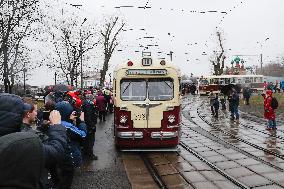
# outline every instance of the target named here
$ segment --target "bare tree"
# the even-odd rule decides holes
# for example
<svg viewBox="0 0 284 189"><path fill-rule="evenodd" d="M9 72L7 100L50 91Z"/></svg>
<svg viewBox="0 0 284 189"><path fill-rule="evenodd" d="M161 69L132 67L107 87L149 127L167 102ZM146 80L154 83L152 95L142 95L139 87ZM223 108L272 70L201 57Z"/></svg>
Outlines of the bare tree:
<svg viewBox="0 0 284 189"><path fill-rule="evenodd" d="M221 34L220 30L219 32L218 30L217 32L218 46L220 47L221 51L218 51L218 50L214 52L214 60L210 60L213 66L214 73L212 74L216 75L220 75L223 74L224 66L224 62L226 58L225 54L224 56L223 40Z"/></svg>
<svg viewBox="0 0 284 189"><path fill-rule="evenodd" d="M44 32L48 39L45 43L49 45L50 52L45 52L45 57L44 55L45 62L48 67L60 72L58 75L62 77L66 80L68 84L77 86L78 77L81 70L79 66L84 57L87 57L98 44L98 36L95 28L95 24L85 18L79 17L75 10L66 9L66 10L62 7L58 8L53 6L47 5L44 9L42 18L42 22L44 27ZM56 14L60 14L60 16L56 16Z"/></svg>
<svg viewBox="0 0 284 189"><path fill-rule="evenodd" d="M30 26L37 20L34 16L37 9L38 1L36 0L28 0L24 1L16 0L17 1L9 0L1 0L0 3L0 59L1 57L0 67L2 71L5 89L5 92L10 92L11 94L14 82L11 81L17 72L19 64L20 57L23 58L23 51L25 49L22 43L23 39L29 36L29 33L31 33Z"/></svg>
<svg viewBox="0 0 284 189"><path fill-rule="evenodd" d="M262 68L262 74L267 76L282 77L284 76L284 65L280 63L276 62L272 62L274 63L267 64ZM261 71L260 69L257 69L257 73L260 73Z"/></svg>
<svg viewBox="0 0 284 189"><path fill-rule="evenodd" d="M100 84L103 86L104 84L106 73L108 70L109 66L109 62L112 55L115 49L119 43L117 39L118 36L120 32L121 32L125 25L125 24L123 21L120 25L118 22L119 18L117 17L113 18L115 19L109 19L111 20L107 23L105 25L104 31L101 31L101 34L103 38L104 54L104 63L101 72ZM115 32L115 28L117 27L117 29Z"/></svg>

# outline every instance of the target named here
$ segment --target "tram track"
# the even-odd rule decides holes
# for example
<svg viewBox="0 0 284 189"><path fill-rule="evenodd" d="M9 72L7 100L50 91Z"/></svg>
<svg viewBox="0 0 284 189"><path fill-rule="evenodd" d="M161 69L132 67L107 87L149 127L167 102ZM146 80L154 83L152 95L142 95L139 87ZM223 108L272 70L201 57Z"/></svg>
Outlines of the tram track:
<svg viewBox="0 0 284 189"><path fill-rule="evenodd" d="M275 169L279 171L279 173L283 172L283 168L282 168L259 157L246 151L240 147L236 146L212 133L203 128L199 127L195 127L199 126L200 122L195 122L195 117L193 117L187 112L183 112L183 114L188 114L186 118L189 122L195 124L193 125L197 125L194 127L189 127L188 125L184 124L183 123L183 128L186 127L186 128L191 130L204 136L205 135L204 134L200 133L200 129L204 132L208 133L205 136L206 138L209 135L211 135L217 139L211 141L217 142L224 146L224 148L230 148L235 150L242 154L254 159L262 164L264 164ZM195 106L197 106L198 112L197 110L198 118L201 120L211 127L223 134L229 136L252 147L267 153L279 158L279 159L283 159L283 156L279 154L263 148L257 145L255 145L238 137L234 135L234 136L230 133L226 132L220 128L218 128L218 125L215 125L211 122L205 119L206 118L202 116L201 117L200 112L205 110L203 106L199 104L198 103L197 105L195 100ZM271 182L279 187L283 187L283 183L279 183L276 179L265 177L267 179ZM189 146L186 146L186 142L182 140L180 144L182 147L189 148ZM184 103L181 110L185 110L186 106L190 104L192 104L192 102L187 102L189 103ZM181 135L188 135L189 138L192 137L191 134L183 131ZM203 162L207 161L205 156ZM192 109L188 111L192 111L196 111ZM191 153L195 154L197 152L193 153L192 149ZM212 163L213 164L212 168L214 168L214 163ZM210 162L207 164L210 166ZM211 140L212 138L213 137L209 137ZM262 174L258 173L256 173L260 175ZM197 128L199 129L194 129Z"/></svg>
<svg viewBox="0 0 284 189"><path fill-rule="evenodd" d="M157 170L153 164L151 162L147 156L147 154L145 155L146 154L141 154L140 156L144 163L147 169L156 183L159 188L162 189L168 189L168 188L159 174Z"/></svg>
<svg viewBox="0 0 284 189"><path fill-rule="evenodd" d="M197 109L197 113L201 120L202 120L209 125L214 128L218 130L224 134L228 136L235 137L233 138L239 141L249 145L255 148L263 151L281 159L284 160L284 156L280 154L264 148L255 144L252 143L244 139L243 139L223 130L216 125L211 122L207 121L204 116L201 116L200 111L200 107L201 107L205 104L203 102L202 105L199 107Z"/></svg>
<svg viewBox="0 0 284 189"><path fill-rule="evenodd" d="M216 138L214 139L216 140L212 140L212 137L209 137L211 140L220 144L226 148L233 149L240 153L245 155L250 158L252 158L259 162L275 169L279 171L279 173L283 172L283 168L282 168L262 159L230 143L209 132L204 129L199 127L188 127L188 125L183 124L183 128L185 127L190 130L199 134L202 135L207 138L209 134ZM204 162L208 165L215 170L215 168L219 169L214 163L212 163L205 158L203 157L188 146L187 146L185 141L181 141L180 145L184 148L189 149L190 149L190 153L194 154L195 155ZM242 188L244 188L249 187L236 179L232 177L227 179L230 180L237 185ZM264 178L269 180L274 185L278 187L283 187L283 184L277 182L277 179L273 179L265 177ZM186 135L192 140L192 133L190 134L191 133L182 132L183 136ZM188 117L186 119L195 125L198 126L198 123L191 119L191 120L187 119ZM216 171L225 176L228 174L226 173L220 169L220 170ZM200 129L204 132L206 132L206 135L200 133ZM257 172L254 173L259 174L257 175L261 176L261 173ZM182 107L184 110L186 105ZM209 149L211 147L205 146ZM194 128L198 128L199 129L194 129ZM212 151L215 149L211 149ZM254 172L254 170L250 170L252 171ZM228 177L230 177L229 174ZM196 137L199 138L201 137Z"/></svg>
<svg viewBox="0 0 284 189"><path fill-rule="evenodd" d="M243 189L247 189L251 187L249 187L244 184L240 182L236 179L232 177L225 172L220 169L212 163L208 161L208 160L192 149L187 145L185 144L187 143L181 142L180 141L180 146L181 146L192 154L203 162L205 163L215 171L226 178L227 179L233 183L237 186Z"/></svg>

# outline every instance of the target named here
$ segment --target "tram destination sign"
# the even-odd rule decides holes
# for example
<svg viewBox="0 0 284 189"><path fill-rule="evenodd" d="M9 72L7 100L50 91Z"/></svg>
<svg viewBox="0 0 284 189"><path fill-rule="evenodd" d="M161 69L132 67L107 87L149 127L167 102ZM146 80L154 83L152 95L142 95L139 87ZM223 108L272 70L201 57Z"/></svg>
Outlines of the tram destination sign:
<svg viewBox="0 0 284 189"><path fill-rule="evenodd" d="M126 71L126 75L165 75L167 74L167 70L163 69L129 69Z"/></svg>

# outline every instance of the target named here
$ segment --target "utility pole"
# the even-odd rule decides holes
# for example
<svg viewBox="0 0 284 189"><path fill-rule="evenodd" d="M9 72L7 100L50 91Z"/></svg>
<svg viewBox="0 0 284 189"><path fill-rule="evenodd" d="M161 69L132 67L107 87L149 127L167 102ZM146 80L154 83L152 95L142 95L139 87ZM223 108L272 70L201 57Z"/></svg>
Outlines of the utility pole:
<svg viewBox="0 0 284 189"><path fill-rule="evenodd" d="M55 71L54 76L54 80L56 86L57 83L57 73Z"/></svg>
<svg viewBox="0 0 284 189"><path fill-rule="evenodd" d="M24 60L24 67L23 72L23 76L24 82L23 80L24 84L23 82L24 86L23 85L24 88L24 94L26 94L26 73L27 69L26 68L26 64Z"/></svg>
<svg viewBox="0 0 284 189"><path fill-rule="evenodd" d="M80 63L81 69L81 75L80 73L81 79L81 89L83 89L83 69L82 54L82 40L80 40L80 54L81 58L80 56L81 61L81 65ZM81 34L81 28L80 30L80 36Z"/></svg>
<svg viewBox="0 0 284 189"><path fill-rule="evenodd" d="M172 60L172 56L173 52L171 51L170 51L169 55L170 57L171 62Z"/></svg>
<svg viewBox="0 0 284 189"><path fill-rule="evenodd" d="M260 57L260 62L261 74L263 73L263 58L261 57L263 57L261 52Z"/></svg>
<svg viewBox="0 0 284 189"><path fill-rule="evenodd" d="M81 68L81 89L83 89L83 54L82 39L82 34L81 30L82 26L85 22L87 19L88 18L84 18L84 19L81 25L80 30L80 54L81 58L80 56L81 62L81 66L80 64Z"/></svg>

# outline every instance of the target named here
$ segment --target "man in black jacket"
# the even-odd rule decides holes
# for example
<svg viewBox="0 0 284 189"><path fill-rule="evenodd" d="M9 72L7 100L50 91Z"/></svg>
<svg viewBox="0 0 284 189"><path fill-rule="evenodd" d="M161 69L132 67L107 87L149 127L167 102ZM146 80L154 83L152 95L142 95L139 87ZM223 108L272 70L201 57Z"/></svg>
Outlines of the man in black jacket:
<svg viewBox="0 0 284 189"><path fill-rule="evenodd" d="M0 168L0 187L13 188L43 188L45 187L42 182L42 176L44 173L44 166L47 167L61 160L64 156L67 142L66 129L61 124L61 117L58 111L51 112L50 117L50 125L48 129L48 135L49 139L44 144L34 132L27 132L20 134L15 132L19 132L21 126L25 108L25 105L20 97L15 95L3 93L0 96L0 140L2 140L0 154L1 159ZM28 161L24 163L23 158ZM4 148L8 148L8 150L3 150ZM18 144L22 142L22 146Z"/></svg>
<svg viewBox="0 0 284 189"><path fill-rule="evenodd" d="M97 120L97 111L93 102L94 98L92 94L87 94L86 93L85 98L83 101L82 109L85 114L84 113L85 118L85 122L87 126L87 135L85 140L83 144L84 146L83 151L84 149L84 154L88 157L94 160L96 160L99 158L94 154L93 149L95 140L95 136Z"/></svg>

